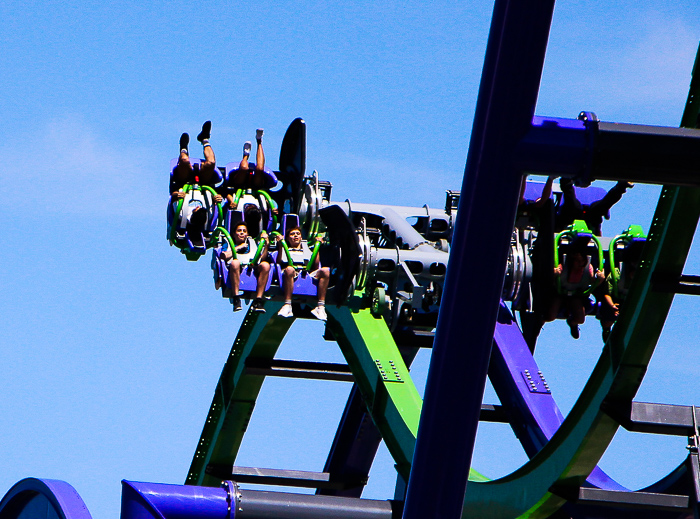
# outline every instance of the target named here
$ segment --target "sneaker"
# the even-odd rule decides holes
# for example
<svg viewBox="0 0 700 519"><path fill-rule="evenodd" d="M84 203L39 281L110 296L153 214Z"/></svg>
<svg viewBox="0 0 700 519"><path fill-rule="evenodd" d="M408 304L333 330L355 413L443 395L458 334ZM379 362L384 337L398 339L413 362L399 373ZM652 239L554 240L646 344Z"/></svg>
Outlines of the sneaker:
<svg viewBox="0 0 700 519"><path fill-rule="evenodd" d="M263 136L264 130L265 129L259 128L256 131L256 140L257 142L261 142Z"/></svg>
<svg viewBox="0 0 700 519"><path fill-rule="evenodd" d="M266 313L265 309L264 308L264 299L260 298L255 298L251 306L252 310L257 313Z"/></svg>
<svg viewBox="0 0 700 519"><path fill-rule="evenodd" d="M180 138L179 145L180 143L180 151L189 154L188 149L189 141L189 137L188 133L183 133Z"/></svg>
<svg viewBox="0 0 700 519"><path fill-rule="evenodd" d="M197 139L201 144L205 140L209 139L210 138L211 126L211 121L206 121L202 126L202 130L197 137Z"/></svg>
<svg viewBox="0 0 700 519"><path fill-rule="evenodd" d="M252 145L250 141L246 141L244 144L243 151L244 156L248 157L249 156L251 151Z"/></svg>
<svg viewBox="0 0 700 519"><path fill-rule="evenodd" d="M574 323L568 322L566 323L569 325L570 329L571 336L575 339L579 339L580 335L580 330L578 325Z"/></svg>
<svg viewBox="0 0 700 519"><path fill-rule="evenodd" d="M278 315L286 318L293 317L293 312L291 304L284 304L280 310L279 309Z"/></svg>
<svg viewBox="0 0 700 519"><path fill-rule="evenodd" d="M231 299L233 299L233 312L237 312L242 310L242 306L240 297L239 296L235 296Z"/></svg>
<svg viewBox="0 0 700 519"><path fill-rule="evenodd" d="M327 320L327 315L325 310L325 306L317 306L316 308L311 311L311 314L315 316L316 318L320 320L325 321Z"/></svg>

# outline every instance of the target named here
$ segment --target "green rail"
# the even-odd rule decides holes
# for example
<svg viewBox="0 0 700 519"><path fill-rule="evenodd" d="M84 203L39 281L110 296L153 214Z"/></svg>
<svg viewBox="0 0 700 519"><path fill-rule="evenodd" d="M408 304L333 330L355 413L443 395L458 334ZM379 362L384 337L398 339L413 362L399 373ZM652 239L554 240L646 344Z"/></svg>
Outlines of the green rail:
<svg viewBox="0 0 700 519"><path fill-rule="evenodd" d="M652 274L667 276L672 279L681 275L700 215L700 188L663 187L635 279L608 341L581 395L562 425L545 447L532 459L512 474L491 482L467 484L463 517L506 518L546 518L560 508L569 496L577 496L579 487L597 464L618 430L619 424L603 410L628 405L638 391L673 301L673 294L652 291ZM696 127L700 97L700 51L696 61L689 95L681 126Z"/></svg>
<svg viewBox="0 0 700 519"><path fill-rule="evenodd" d="M374 317L369 309L353 310L346 306L340 307L328 306L328 325L336 339L349 365L370 413L403 477L408 478L417 433L422 401L388 327L382 317ZM233 465L264 378L264 375L246 375L244 368L246 358L272 359L294 319L277 317L276 313L282 304L268 301L265 314L256 314L249 311L241 327L219 381L201 437L185 484L215 486L220 484L220 480L206 474L207 465ZM483 481L488 479L473 470L470 477L474 480Z"/></svg>
<svg viewBox="0 0 700 519"><path fill-rule="evenodd" d="M273 359L279 346L294 320L276 316L282 303L267 301L265 314L256 313L249 310L240 328L218 382L213 399L185 484L205 486L218 486L221 480L206 474L206 468L209 463L233 465L264 378L259 375L250 375L245 372L245 360L250 357L258 359Z"/></svg>

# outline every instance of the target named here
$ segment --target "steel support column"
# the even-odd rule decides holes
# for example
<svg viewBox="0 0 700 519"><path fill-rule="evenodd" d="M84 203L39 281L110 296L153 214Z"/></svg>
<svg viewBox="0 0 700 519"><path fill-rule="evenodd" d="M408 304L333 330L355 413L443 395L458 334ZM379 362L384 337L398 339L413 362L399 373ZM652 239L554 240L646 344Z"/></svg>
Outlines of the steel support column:
<svg viewBox="0 0 700 519"><path fill-rule="evenodd" d="M500 297L509 243L515 218L521 177L521 172L513 163L514 149L530 129L537 98L554 4L554 0L496 0L487 48L447 274L408 488L404 519L455 519L460 517L478 422ZM455 400L464 403L458 410L454 408Z"/></svg>

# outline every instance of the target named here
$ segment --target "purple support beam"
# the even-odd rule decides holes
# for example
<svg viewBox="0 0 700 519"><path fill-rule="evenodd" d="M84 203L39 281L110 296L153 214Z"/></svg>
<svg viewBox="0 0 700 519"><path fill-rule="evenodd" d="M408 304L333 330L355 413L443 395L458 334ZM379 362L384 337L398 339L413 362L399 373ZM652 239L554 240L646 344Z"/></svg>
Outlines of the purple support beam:
<svg viewBox="0 0 700 519"><path fill-rule="evenodd" d="M496 0L485 60L448 268L408 488L404 519L458 519L461 514L488 366L509 244L515 218L521 177L521 172L513 163L514 150L530 129L536 103L555 0Z"/></svg>
<svg viewBox="0 0 700 519"><path fill-rule="evenodd" d="M33 516L46 517L54 517L60 519L92 519L83 501L75 489L67 483L59 480L27 478L15 484L0 501L0 517L4 519L13 519L19 517L29 517Z"/></svg>

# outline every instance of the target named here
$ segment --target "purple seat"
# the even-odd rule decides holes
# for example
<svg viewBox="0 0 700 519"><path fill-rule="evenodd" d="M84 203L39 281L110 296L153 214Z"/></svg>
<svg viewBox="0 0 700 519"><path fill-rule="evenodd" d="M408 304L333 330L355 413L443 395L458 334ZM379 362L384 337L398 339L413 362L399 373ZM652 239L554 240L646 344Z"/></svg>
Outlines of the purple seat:
<svg viewBox="0 0 700 519"><path fill-rule="evenodd" d="M223 293L224 297L229 297L230 287L228 268L223 257L223 252L221 247L217 247L213 249L212 258L212 262L211 267L214 273L214 280L221 279L221 285L224 289ZM246 292L255 292L257 288L257 279L255 275L254 268L250 265L243 265L241 271L239 290ZM265 293L270 289L274 271L272 267L265 288Z"/></svg>
<svg viewBox="0 0 700 519"><path fill-rule="evenodd" d="M276 176L273 171L269 167L265 167L263 171L265 176L266 182L264 188L269 190L276 186L278 181ZM231 173L237 171L241 162L231 162L226 164L225 169L225 179L227 183L230 177ZM249 161L249 169L254 171L255 167L255 163Z"/></svg>
<svg viewBox="0 0 700 519"><path fill-rule="evenodd" d="M225 170L219 167L215 167L216 178L215 176L216 181L212 187L217 188L222 185L225 178ZM195 170L198 170L201 166L203 159L198 159L190 157L190 163ZM175 158L170 160L171 169L170 174L172 178L172 176L180 158Z"/></svg>
<svg viewBox="0 0 700 519"><path fill-rule="evenodd" d="M293 295L317 296L318 279L311 276L307 270L299 265L296 265L298 275L294 282ZM299 217L295 214L285 214L282 221L282 230L285 237L288 229L299 225ZM275 266L280 284L282 287L283 273L283 267L277 264L277 254L284 254L284 250L272 253L275 259ZM307 261L310 259L312 252L306 246L304 252L304 260ZM303 241L301 246L305 246L307 241Z"/></svg>
<svg viewBox="0 0 700 519"><path fill-rule="evenodd" d="M602 199L607 192L605 189L597 187L592 187L584 188L574 187L577 199L583 204L589 205L594 202ZM525 190L524 199L531 201L537 200L542 194L544 183L527 182ZM557 198L561 197L561 192L555 192L554 195Z"/></svg>

